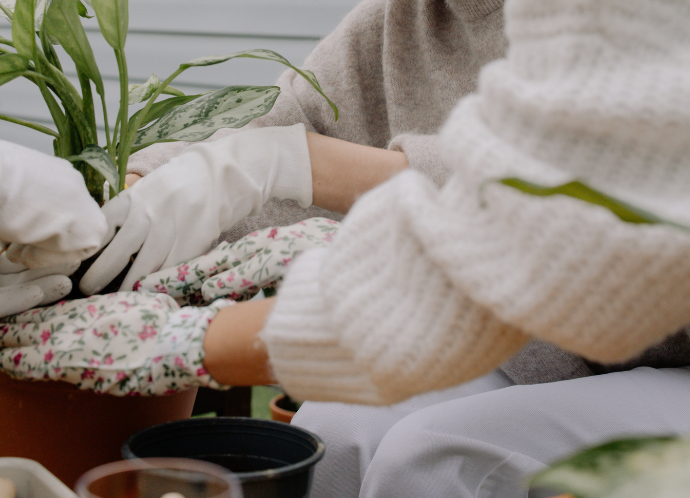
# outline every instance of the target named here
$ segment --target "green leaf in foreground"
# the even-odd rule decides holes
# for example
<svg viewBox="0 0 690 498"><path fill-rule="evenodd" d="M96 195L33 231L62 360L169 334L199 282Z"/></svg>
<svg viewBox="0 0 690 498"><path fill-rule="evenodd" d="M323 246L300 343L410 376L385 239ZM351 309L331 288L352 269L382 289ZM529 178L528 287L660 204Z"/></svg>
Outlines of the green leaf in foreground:
<svg viewBox="0 0 690 498"><path fill-rule="evenodd" d="M543 196L564 195L607 208L620 219L625 222L641 224L660 224L669 225L690 232L690 228L664 219L644 210L596 190L579 181L573 181L559 186L547 187L513 177L499 179L498 182L534 196Z"/></svg>
<svg viewBox="0 0 690 498"><path fill-rule="evenodd" d="M280 92L279 88L274 86L264 87L231 86L224 89L206 94L192 101L174 108L149 127L137 132L133 145L133 149L140 149L147 145L157 142L179 140L193 142L205 139L221 128L240 128L252 120L269 112Z"/></svg>
<svg viewBox="0 0 690 498"><path fill-rule="evenodd" d="M181 68L198 67L219 64L235 58L253 58L278 62L294 70L309 82L314 89L324 97L334 111L336 122L339 114L337 106L326 96L313 72L300 69L292 65L289 61L279 54L273 51L264 49L255 49L235 53L223 56L213 56L198 58L181 65Z"/></svg>
<svg viewBox="0 0 690 498"><path fill-rule="evenodd" d="M92 0L91 4L96 14L101 32L106 41L113 49L120 50L124 50L128 29L129 19L128 4L128 0Z"/></svg>
<svg viewBox="0 0 690 498"><path fill-rule="evenodd" d="M12 24L12 39L17 53L29 59L33 59L36 46L35 23L36 0L18 0L16 1Z"/></svg>
<svg viewBox="0 0 690 498"><path fill-rule="evenodd" d="M119 191L119 176L117 168L108 153L103 149L96 145L89 145L83 150L81 154L67 158L71 162L83 161L87 163L105 178L116 192Z"/></svg>
<svg viewBox="0 0 690 498"><path fill-rule="evenodd" d="M49 8L44 20L48 34L56 38L81 72L94 82L98 95L104 95L103 81L91 47L83 27L78 13L77 0L53 0Z"/></svg>
<svg viewBox="0 0 690 498"><path fill-rule="evenodd" d="M0 55L0 86L10 81L23 74L23 72L27 70L29 66L29 61L22 56L15 54L7 54L3 55Z"/></svg>
<svg viewBox="0 0 690 498"><path fill-rule="evenodd" d="M530 484L534 488L544 488L564 493L569 493L579 498L679 498L687 496L690 488L690 440L670 437L654 437L650 438L625 439L614 441L582 451L576 455L558 462L533 477Z"/></svg>

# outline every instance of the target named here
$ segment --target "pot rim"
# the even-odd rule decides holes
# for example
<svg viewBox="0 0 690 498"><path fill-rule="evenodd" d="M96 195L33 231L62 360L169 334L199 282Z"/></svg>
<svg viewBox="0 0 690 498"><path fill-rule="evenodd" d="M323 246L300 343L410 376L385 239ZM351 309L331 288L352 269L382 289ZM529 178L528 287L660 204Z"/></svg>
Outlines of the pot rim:
<svg viewBox="0 0 690 498"><path fill-rule="evenodd" d="M213 418L206 418L179 420L147 428L131 436L123 443L122 454L125 459L148 458L136 456L131 449L131 443L135 437L145 436L149 433L176 433L180 425L188 428L218 425L243 426L273 426L279 432L306 435L305 441L313 443L315 448L314 453L307 458L299 462L267 470L248 472L232 472L238 479L242 483L266 480L266 478L275 479L289 476L300 473L314 465L323 458L325 451L325 445L319 436L304 429L296 427L286 423L271 420L257 419L246 417L217 417Z"/></svg>

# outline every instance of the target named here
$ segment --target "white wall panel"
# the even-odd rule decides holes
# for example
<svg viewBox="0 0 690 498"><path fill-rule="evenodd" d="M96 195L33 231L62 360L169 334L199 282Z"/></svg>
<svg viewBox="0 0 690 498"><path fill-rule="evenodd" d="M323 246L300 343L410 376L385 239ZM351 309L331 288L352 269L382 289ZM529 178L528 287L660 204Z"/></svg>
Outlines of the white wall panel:
<svg viewBox="0 0 690 498"><path fill-rule="evenodd" d="M130 0L130 29L126 51L131 84L143 82L154 72L163 80L183 62L203 56L228 54L237 51L258 48L275 50L299 67L319 40L331 32L358 0L193 0ZM237 59L215 66L189 69L172 84L189 94L240 84L271 85L286 67L274 62L247 59ZM46 106L37 88L26 80L16 80L0 88L0 113L33 121L53 128ZM95 18L84 22L105 82L106 96L111 122L115 118L119 97L117 70L112 50L100 36ZM0 138L36 148L52 154L52 138L34 131L0 120ZM6 22L0 25L0 36L11 38L10 30ZM61 56L67 74L73 74L67 56Z"/></svg>

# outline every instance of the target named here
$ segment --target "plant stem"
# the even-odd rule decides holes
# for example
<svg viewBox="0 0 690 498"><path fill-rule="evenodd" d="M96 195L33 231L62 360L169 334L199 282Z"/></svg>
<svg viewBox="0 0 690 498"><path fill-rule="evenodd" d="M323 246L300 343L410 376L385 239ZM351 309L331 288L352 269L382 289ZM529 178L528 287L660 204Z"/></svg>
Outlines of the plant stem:
<svg viewBox="0 0 690 498"><path fill-rule="evenodd" d="M95 139L97 136L97 132L93 98L93 94L91 88L91 83L89 79L85 74L78 70L78 77L81 85L82 91L83 111L93 135ZM97 145L97 142L93 144Z"/></svg>
<svg viewBox="0 0 690 498"><path fill-rule="evenodd" d="M66 118L64 113L48 88L46 82L40 79L34 81L39 88L44 99L49 109L52 118L58 130L59 134L57 148L58 156L65 158L69 156L70 152L66 144L66 139L69 133L66 127Z"/></svg>
<svg viewBox="0 0 690 498"><path fill-rule="evenodd" d="M34 78L42 79L43 80L50 83L54 83L52 79L44 75L39 73L32 70L28 70L30 71L25 71L20 73L20 76L26 77L26 78L31 80Z"/></svg>
<svg viewBox="0 0 690 498"><path fill-rule="evenodd" d="M125 148L129 151L135 138L137 132L143 121L151 108L164 89L178 76L189 67L180 66L177 70L164 81L153 94L148 101L145 107L141 110L139 115L132 125L128 136L125 137L126 144ZM123 132L123 138L125 136Z"/></svg>
<svg viewBox="0 0 690 498"><path fill-rule="evenodd" d="M37 60L34 62L41 62L50 72L54 79L62 85L69 93L72 96L74 103L80 110L83 109L83 104L81 96L78 91L65 75L49 61L45 55L38 50L36 50Z"/></svg>
<svg viewBox="0 0 690 498"><path fill-rule="evenodd" d="M112 160L116 165L116 153L112 145L110 133L109 123L108 119L107 108L104 96L101 95L102 108L104 117L105 132L106 138L106 146Z"/></svg>
<svg viewBox="0 0 690 498"><path fill-rule="evenodd" d="M128 131L128 97L129 93L128 84L128 70L124 51L119 49L115 49L115 53L118 65L120 84L120 108L116 125L116 131L119 123L120 137L120 141L117 153L117 163L120 180L119 185L120 190L124 189L127 164L129 156L129 147L127 143Z"/></svg>
<svg viewBox="0 0 690 498"><path fill-rule="evenodd" d="M56 138L59 138L59 134L56 132L48 128L38 124L11 117L6 115L0 114L0 120L6 121L27 127L48 135L50 135Z"/></svg>
<svg viewBox="0 0 690 498"><path fill-rule="evenodd" d="M11 23L13 19L13 12L9 9L0 3L0 8L8 18L10 21Z"/></svg>

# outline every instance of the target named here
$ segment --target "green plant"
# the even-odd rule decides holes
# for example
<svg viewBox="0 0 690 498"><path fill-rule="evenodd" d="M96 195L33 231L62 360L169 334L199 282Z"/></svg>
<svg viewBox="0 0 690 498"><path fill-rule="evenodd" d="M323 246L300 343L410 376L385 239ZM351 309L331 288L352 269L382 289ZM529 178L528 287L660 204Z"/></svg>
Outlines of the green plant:
<svg viewBox="0 0 690 498"><path fill-rule="evenodd" d="M558 195L564 195L606 208L624 222L639 224L659 224L671 226L684 231L690 231L689 227L670 221L597 190L580 181L572 181L561 185L550 187L544 186L515 177L508 177L497 180L497 182L531 195L543 197Z"/></svg>
<svg viewBox="0 0 690 498"><path fill-rule="evenodd" d="M239 52L223 56L203 57L185 63L163 81L154 75L143 85L129 85L129 81L125 49L129 20L128 0L83 0L93 9L102 35L114 52L120 79L120 102L114 125L110 127L103 80L82 24L82 18L89 18L87 7L79 0L0 0L0 8L12 25L12 40L0 37L0 85L21 77L36 85L48 107L57 130L1 114L0 119L28 127L54 137L54 155L71 160L83 175L92 196L98 201L102 200L104 179L109 182L112 196L123 190L126 167L130 154L158 142L203 140L221 128L239 128L270 111L281 90L274 86L233 86L202 94L188 96L169 85L182 73L190 68L214 65L238 58L253 58L278 62L293 69L310 83L331 105L337 121L338 109L326 96L312 72L296 68L280 55L272 51L259 49ZM73 83L64 73L54 45L59 43L76 66L78 84ZM93 89L100 99L105 129L105 145L98 145ZM142 109L129 116L129 105L145 103ZM163 94L170 97L158 101Z"/></svg>
<svg viewBox="0 0 690 498"><path fill-rule="evenodd" d="M690 442L689 438L673 437L650 437L617 440L586 449L575 455L557 462L548 469L533 476L530 485L534 488L544 488L558 492L568 493L578 498L680 498L688 496L690 489Z"/></svg>

